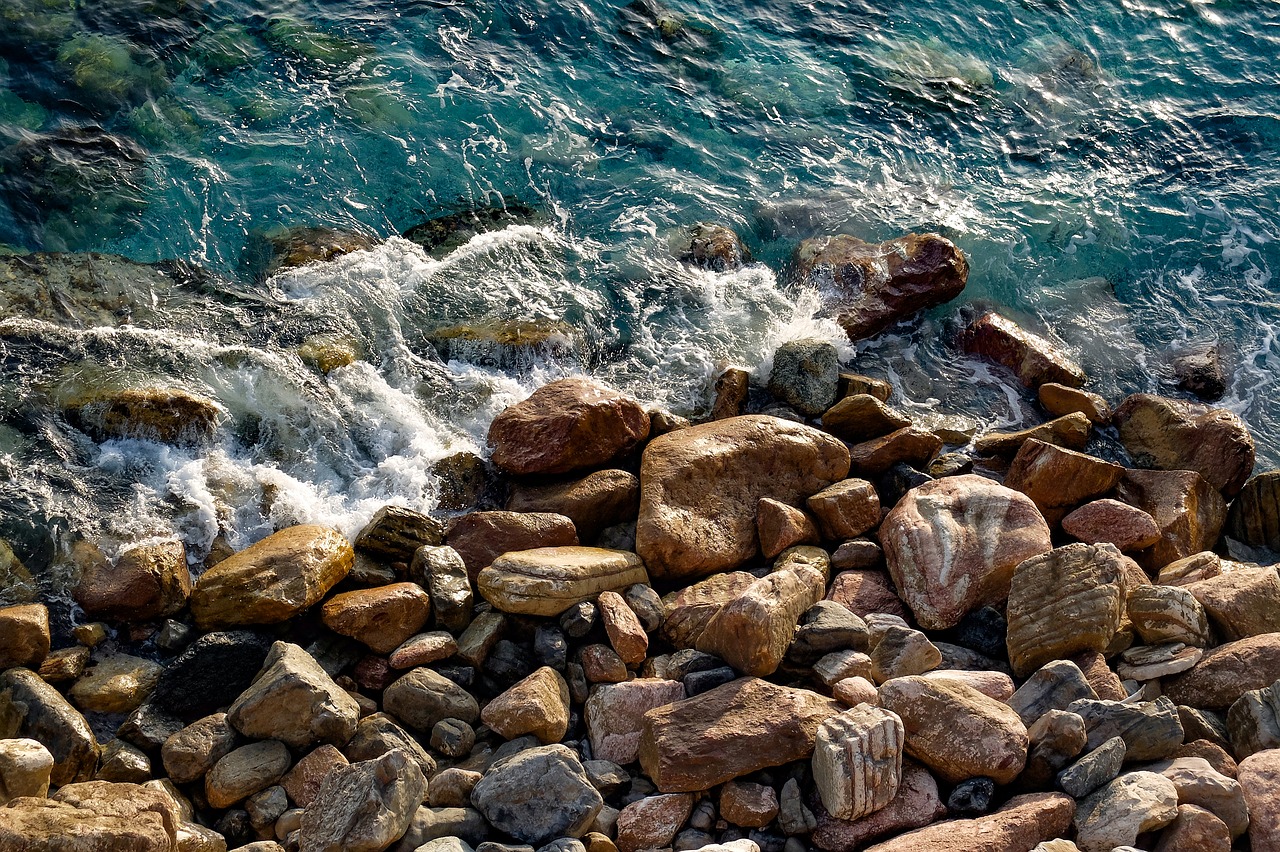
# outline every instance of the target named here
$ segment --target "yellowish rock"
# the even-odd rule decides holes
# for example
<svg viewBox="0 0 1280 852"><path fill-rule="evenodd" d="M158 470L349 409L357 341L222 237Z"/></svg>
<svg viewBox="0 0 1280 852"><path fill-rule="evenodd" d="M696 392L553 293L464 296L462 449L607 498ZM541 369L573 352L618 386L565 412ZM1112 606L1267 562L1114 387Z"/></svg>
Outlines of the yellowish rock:
<svg viewBox="0 0 1280 852"><path fill-rule="evenodd" d="M622 591L631 584L649 582L643 563L634 553L592 547L565 546L540 548L503 554L479 574L478 585L481 595L497 609L505 612L530 615L557 616L574 604L593 599L603 591Z"/></svg>

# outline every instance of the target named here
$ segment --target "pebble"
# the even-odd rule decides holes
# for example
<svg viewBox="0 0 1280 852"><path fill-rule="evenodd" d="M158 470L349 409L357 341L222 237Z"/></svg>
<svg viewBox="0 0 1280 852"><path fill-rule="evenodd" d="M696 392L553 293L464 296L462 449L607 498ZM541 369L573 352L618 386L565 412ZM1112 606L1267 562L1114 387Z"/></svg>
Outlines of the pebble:
<svg viewBox="0 0 1280 852"><path fill-rule="evenodd" d="M387 661L392 669L408 669L426 665L447 659L458 652L458 644L452 635L445 631L434 631L411 636L391 651Z"/></svg>

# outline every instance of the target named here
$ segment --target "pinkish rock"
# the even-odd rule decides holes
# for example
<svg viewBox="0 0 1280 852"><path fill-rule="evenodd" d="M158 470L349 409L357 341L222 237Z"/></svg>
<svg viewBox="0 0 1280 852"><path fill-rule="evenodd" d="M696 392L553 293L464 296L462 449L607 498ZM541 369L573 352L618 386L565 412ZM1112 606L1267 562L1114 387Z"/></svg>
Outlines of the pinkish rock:
<svg viewBox="0 0 1280 852"><path fill-rule="evenodd" d="M664 707L685 698L685 690L681 682L652 678L639 678L626 682L596 686L583 708L594 757L621 765L632 763L637 759L641 732L645 713L656 708Z"/></svg>
<svg viewBox="0 0 1280 852"><path fill-rule="evenodd" d="M722 787L719 803L721 817L733 825L745 828L763 828L773 821L779 811L778 797L774 788L757 783L730 781Z"/></svg>
<svg viewBox="0 0 1280 852"><path fill-rule="evenodd" d="M629 666L637 666L646 659L648 648L648 637L638 618L621 595L613 591L604 591L598 596L597 605L610 643L621 660Z"/></svg>
<svg viewBox="0 0 1280 852"><path fill-rule="evenodd" d="M892 581L884 570L850 570L838 574L831 583L825 599L838 602L862 618L871 613L886 613L903 617L907 617L907 610L892 587Z"/></svg>
<svg viewBox="0 0 1280 852"><path fill-rule="evenodd" d="M611 647L601 644L593 644L581 648L580 659L588 683L619 683L628 680L628 671L625 664Z"/></svg>
<svg viewBox="0 0 1280 852"><path fill-rule="evenodd" d="M322 608L322 620L325 625L338 634L353 638L363 643L376 653L389 654L420 629L430 616L431 604L429 595L418 584L405 582L369 589L358 589L333 596Z"/></svg>
<svg viewBox="0 0 1280 852"><path fill-rule="evenodd" d="M832 694L835 699L848 706L853 707L860 703L878 704L878 691L873 683L865 677L859 676L854 676L839 680L832 687Z"/></svg>
<svg viewBox="0 0 1280 852"><path fill-rule="evenodd" d="M581 540L591 542L606 527L632 520L637 516L639 501L639 480L634 474L621 470L601 470L577 480L538 486L513 484L505 509L520 513L555 513L569 518L573 523Z"/></svg>
<svg viewBox="0 0 1280 852"><path fill-rule="evenodd" d="M280 782L292 802L298 807L307 808L314 800L324 779L333 769L350 765L348 760L334 745L324 744L302 757L283 777Z"/></svg>
<svg viewBox="0 0 1280 852"><path fill-rule="evenodd" d="M1160 539L1160 530L1152 516L1143 510L1112 499L1103 499L1090 502L1069 513L1062 521L1063 531L1086 544L1110 543L1123 552L1138 551L1156 544Z"/></svg>
<svg viewBox="0 0 1280 852"><path fill-rule="evenodd" d="M946 809L940 798L937 783L928 770L912 760L904 759L898 792L886 806L858 820L841 820L831 816L821 807L817 808L817 827L812 836L813 845L825 852L854 852L863 848L866 842L888 834L927 825L946 815Z"/></svg>
<svg viewBox="0 0 1280 852"><path fill-rule="evenodd" d="M128 621L143 621L173 614L185 606L192 591L191 575L187 565L185 549L180 541L173 540L133 547L121 554L114 566L105 560L87 560L79 583L72 594L89 617Z"/></svg>
<svg viewBox="0 0 1280 852"><path fill-rule="evenodd" d="M689 816L693 805L693 796L687 793L650 796L631 803L623 808L617 819L617 837L616 844L619 852L631 852L668 847Z"/></svg>
<svg viewBox="0 0 1280 852"><path fill-rule="evenodd" d="M761 498L757 506L756 524L762 554L768 559L772 559L790 547L801 544L817 544L820 540L819 532L813 521L802 510L770 498Z"/></svg>
<svg viewBox="0 0 1280 852"><path fill-rule="evenodd" d="M900 836L868 848L867 852L976 852L983 849L992 852L1013 852L1017 850L1030 850L1041 842L1062 836L1070 826L1076 810L1074 800L1062 793L1037 793L1014 797L995 813L971 819L947 820Z"/></svg>
<svg viewBox="0 0 1280 852"><path fill-rule="evenodd" d="M1255 753L1239 763L1237 777L1250 812L1250 839L1253 852L1280 852L1280 748Z"/></svg>
<svg viewBox="0 0 1280 852"><path fill-rule="evenodd" d="M997 701L1007 703L1015 690L1012 678L1003 672L995 671L966 671L950 669L944 669L927 672L920 676L930 680L948 681L968 686Z"/></svg>
<svg viewBox="0 0 1280 852"><path fill-rule="evenodd" d="M1234 640L1263 634L1280 632L1280 576L1274 566L1262 567L1242 566L1219 576L1190 583L1184 586L1202 605L1210 621L1225 640Z"/></svg>
<svg viewBox="0 0 1280 852"><path fill-rule="evenodd" d="M1049 382L1076 388L1084 384L1085 375L1082 369L1060 348L1048 340L1025 330L1012 321L994 312L988 312L971 323L965 331L963 342L964 350L1011 369L1025 387L1035 388Z"/></svg>
<svg viewBox="0 0 1280 852"><path fill-rule="evenodd" d="M562 515L540 512L483 511L475 512L456 518L449 524L446 541L464 559L471 582L475 583L479 572L504 553L547 547L573 546L579 543L577 530L570 519Z"/></svg>
<svg viewBox="0 0 1280 852"><path fill-rule="evenodd" d="M1226 825L1210 811L1192 804L1179 804L1177 818L1161 832L1155 852L1230 852L1232 843L1231 835Z"/></svg>
<svg viewBox="0 0 1280 852"><path fill-rule="evenodd" d="M1089 685L1100 700L1123 701L1128 695L1119 678L1109 666L1101 652L1087 651L1072 655L1067 659L1079 668Z"/></svg>
<svg viewBox="0 0 1280 852"><path fill-rule="evenodd" d="M902 462L917 468L923 468L942 448L944 441L930 430L917 426L909 426L897 430L887 435L859 443L850 448L850 472L865 478L879 477L895 464Z"/></svg>
<svg viewBox="0 0 1280 852"><path fill-rule="evenodd" d="M458 652L457 642L451 634L445 631L433 631L413 636L406 640L391 653L388 659L390 667L396 669L408 669L445 659Z"/></svg>

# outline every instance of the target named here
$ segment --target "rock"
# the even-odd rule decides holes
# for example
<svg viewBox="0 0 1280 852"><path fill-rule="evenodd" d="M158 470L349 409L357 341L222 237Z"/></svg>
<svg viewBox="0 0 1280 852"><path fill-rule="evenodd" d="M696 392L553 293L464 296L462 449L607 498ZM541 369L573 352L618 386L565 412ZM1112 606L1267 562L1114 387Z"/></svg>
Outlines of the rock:
<svg viewBox="0 0 1280 852"><path fill-rule="evenodd" d="M199 780L223 757L230 753L235 746L236 733L227 720L226 713L218 713L203 718L185 727L167 739L162 748L161 755L165 771L174 783L185 784Z"/></svg>
<svg viewBox="0 0 1280 852"><path fill-rule="evenodd" d="M1088 442L1091 424L1085 415L1073 412L1045 423L1012 433L989 433L974 440L974 450L978 455L987 456L1014 457L1026 441L1035 440L1077 451L1083 450Z"/></svg>
<svg viewBox="0 0 1280 852"><path fill-rule="evenodd" d="M289 800L282 786L277 785L269 787L250 797L245 802L244 807L249 816L251 824L256 830L270 830L274 828L276 822L289 807Z"/></svg>
<svg viewBox="0 0 1280 852"><path fill-rule="evenodd" d="M1220 636L1229 641L1269 633L1280 632L1280 578L1275 567L1242 567L1222 575L1186 584L1182 587L1197 599Z"/></svg>
<svg viewBox="0 0 1280 852"><path fill-rule="evenodd" d="M99 749L96 739L84 718L54 689L29 670L15 667L0 675L0 739L23 738L34 740L44 745L54 757L54 765L50 775L51 783L56 786L85 781L92 777L98 759Z"/></svg>
<svg viewBox="0 0 1280 852"><path fill-rule="evenodd" d="M441 257L466 244L477 235L504 229L514 224L533 224L541 222L543 214L536 208L511 197L504 196L497 203L471 206L458 210L443 210L425 221L411 227L403 233L404 238L420 246L437 258Z"/></svg>
<svg viewBox="0 0 1280 852"><path fill-rule="evenodd" d="M1079 668L1099 699L1108 700L1124 700L1129 694L1123 687L1119 679L1109 666L1102 653L1089 651L1072 655L1069 660Z"/></svg>
<svg viewBox="0 0 1280 852"><path fill-rule="evenodd" d="M863 394L870 395L882 402L888 402L893 392L892 385L886 381L859 374L841 372L839 379L838 394L840 398Z"/></svg>
<svg viewBox="0 0 1280 852"><path fill-rule="evenodd" d="M223 409L213 400L176 387L142 387L92 390L63 402L63 413L71 423L97 441L116 439L141 439L182 446L201 446L211 442L224 414Z"/></svg>
<svg viewBox="0 0 1280 852"><path fill-rule="evenodd" d="M1014 572L1009 593L1007 647L1015 674L1025 676L1047 662L1085 650L1102 651L1107 649L1120 625L1127 593L1127 582L1120 552L1110 544L1095 545L1073 544L1027 559Z"/></svg>
<svg viewBox="0 0 1280 852"><path fill-rule="evenodd" d="M1252 852L1275 852L1280 849L1280 749L1270 749L1250 756L1241 762L1238 769L1238 780L1250 813L1250 840Z"/></svg>
<svg viewBox="0 0 1280 852"><path fill-rule="evenodd" d="M1005 486L1023 492L1032 499L1051 526L1061 521L1072 509L1113 489L1123 473L1123 468L1119 465L1033 439L1024 442L1014 457L1004 481Z"/></svg>
<svg viewBox="0 0 1280 852"><path fill-rule="evenodd" d="M1097 697L1092 687L1081 670L1075 663L1065 660L1055 660L1046 664L1032 674L1014 693L1007 703L1020 717L1025 725L1029 726L1050 710L1064 710L1074 701L1087 698L1092 699Z"/></svg>
<svg viewBox="0 0 1280 852"><path fill-rule="evenodd" d="M232 625L273 624L285 621L314 605L351 570L354 560L353 547L341 533L323 526L299 525L282 530L213 565L198 580L190 600L191 611L202 630L210 630Z"/></svg>
<svg viewBox="0 0 1280 852"><path fill-rule="evenodd" d="M802 544L817 544L820 539L818 530L813 520L801 510L769 498L762 498L758 501L756 523L761 552L768 559L772 559L790 547Z"/></svg>
<svg viewBox="0 0 1280 852"><path fill-rule="evenodd" d="M1245 691L1230 707L1227 714L1227 724L1231 743L1236 759L1242 759L1257 752L1280 747L1280 681L1262 689Z"/></svg>
<svg viewBox="0 0 1280 852"><path fill-rule="evenodd" d="M450 768L442 771L430 780L429 795L430 806L438 808L449 807L463 807L469 804L472 790L481 777L483 773L457 768Z"/></svg>
<svg viewBox="0 0 1280 852"><path fill-rule="evenodd" d="M643 850L669 847L676 834L688 819L693 803L693 796L687 793L653 795L633 802L622 809L617 821L617 847L620 852L639 852Z"/></svg>
<svg viewBox="0 0 1280 852"><path fill-rule="evenodd" d="M472 666L479 667L499 640L506 628L507 617L499 612L491 610L479 613L458 639L458 647L457 656Z"/></svg>
<svg viewBox="0 0 1280 852"><path fill-rule="evenodd" d="M142 621L172 615L185 606L192 590L191 576L187 566L185 550L181 542L174 540L134 547L124 552L113 567L104 560L92 560L87 565L72 595L88 616L125 621Z"/></svg>
<svg viewBox="0 0 1280 852"><path fill-rule="evenodd" d="M578 544L578 533L571 520L565 516L547 513L528 513L504 511L484 511L470 513L455 519L449 525L447 540L462 558L473 582L481 570L491 565L497 558L506 553L549 547L573 546Z"/></svg>
<svg viewBox="0 0 1280 852"><path fill-rule="evenodd" d="M324 778L335 768L348 766L349 760L332 745L324 744L304 756L281 778L280 785L292 802L303 808L310 806L317 796Z"/></svg>
<svg viewBox="0 0 1280 852"><path fill-rule="evenodd" d="M954 787L946 805L949 813L958 816L979 816L990 811L992 798L995 792L995 783L988 778L976 778L964 781Z"/></svg>
<svg viewBox="0 0 1280 852"><path fill-rule="evenodd" d="M680 256L681 262L688 263L703 269L721 273L736 270L751 262L751 254L736 233L731 229L723 225L705 222L696 224L689 232L689 246Z"/></svg>
<svg viewBox="0 0 1280 852"><path fill-rule="evenodd" d="M276 642L272 647L257 678L235 701L228 711L228 721L245 736L258 739L275 738L294 748L303 748L320 741L342 746L354 735L360 713L358 704L346 691L337 686L311 655L299 647L288 642Z"/></svg>
<svg viewBox="0 0 1280 852"><path fill-rule="evenodd" d="M0 669L17 667L38 668L49 653L51 642L48 611L46 605L37 603L12 606L0 608Z"/></svg>
<svg viewBox="0 0 1280 852"><path fill-rule="evenodd" d="M357 639L378 654L389 654L420 629L430 616L431 599L417 583L396 583L371 589L360 589L335 595L325 603L322 609L322 620L325 625L338 634Z"/></svg>
<svg viewBox="0 0 1280 852"><path fill-rule="evenodd" d="M860 705L823 721L818 729L812 763L814 781L825 810L838 819L855 820L886 806L897 793L901 779L904 731L902 720L896 714L868 705Z"/></svg>
<svg viewBox="0 0 1280 852"><path fill-rule="evenodd" d="M541 844L560 836L580 837L586 832L603 805L603 799L590 783L578 757L561 744L527 749L494 763L472 791L472 803L495 828L527 843Z"/></svg>
<svg viewBox="0 0 1280 852"><path fill-rule="evenodd" d="M898 791L887 805L858 820L851 821L834 818L821 808L817 818L817 825L812 837L813 845L825 852L852 852L863 847L866 842L887 834L927 825L946 815L946 809L940 798L936 781L927 769L908 759L904 759Z"/></svg>
<svg viewBox="0 0 1280 852"><path fill-rule="evenodd" d="M249 631L212 632L200 637L178 656L163 672L152 699L158 707L185 721L192 721L229 705L247 688L260 671L272 645L271 640L263 634Z"/></svg>
<svg viewBox="0 0 1280 852"><path fill-rule="evenodd" d="M763 677L776 671L791 643L799 617L821 598L825 590L828 566L827 554L818 548L798 547L783 553L769 575L759 579L745 572L721 574L696 584L666 600L667 617L663 631L674 646L694 648L718 656L740 672Z"/></svg>
<svg viewBox="0 0 1280 852"><path fill-rule="evenodd" d="M1137 555L1138 560L1150 573L1172 562L1212 548L1216 544L1225 520L1225 503L1209 483L1197 473L1188 470L1166 471L1150 471L1128 470L1117 488L1117 497L1124 502L1146 511L1154 518L1161 531L1161 540L1147 551Z"/></svg>
<svg viewBox="0 0 1280 852"><path fill-rule="evenodd" d="M816 827L816 819L813 813L805 804L801 796L797 779L791 778L784 783L781 793L778 823L778 827L784 834L792 836L802 836L810 834Z"/></svg>
<svg viewBox="0 0 1280 852"><path fill-rule="evenodd" d="M449 658L458 652L458 645L450 633L443 631L435 631L411 637L391 652L387 661L392 669L407 669L428 664Z"/></svg>
<svg viewBox="0 0 1280 852"><path fill-rule="evenodd" d="M913 490L887 514L880 528L880 538L892 579L920 625L928 629L944 629L956 625L967 612L979 606L999 602L1008 596L1014 569L1027 558L1050 551L1049 528L1030 498L974 474L936 480Z"/></svg>
<svg viewBox="0 0 1280 852"><path fill-rule="evenodd" d="M1126 746L1126 759L1130 761L1159 760L1168 756L1182 744L1185 735L1176 707L1168 698L1162 696L1153 701L1128 703L1120 701L1081 699L1068 706L1067 710L1078 714L1084 719L1089 735L1089 749L1097 748L1116 735L1122 737Z"/></svg>
<svg viewBox="0 0 1280 852"><path fill-rule="evenodd" d="M1126 611L1135 629L1146 644L1173 642L1203 648L1210 644L1209 626L1204 608L1188 589L1173 586L1157 585L1142 585L1130 591Z"/></svg>
<svg viewBox="0 0 1280 852"><path fill-rule="evenodd" d="M998 701L1008 703L1014 692L1013 678L1003 672L982 670L970 671L951 669L937 669L925 672L922 676L935 680L948 680L969 686Z"/></svg>
<svg viewBox="0 0 1280 852"><path fill-rule="evenodd" d="M645 566L636 555L628 552L587 547L545 547L530 550L505 553L479 573L478 584L480 594L496 608L504 612L557 617L575 603L594 599L603 591L621 591L635 583L648 583Z"/></svg>
<svg viewBox="0 0 1280 852"><path fill-rule="evenodd" d="M850 449L851 471L860 476L869 478L880 477L899 463L915 467L924 467L942 448L944 441L931 431L915 426L908 426L884 436L859 443Z"/></svg>
<svg viewBox="0 0 1280 852"><path fill-rule="evenodd" d="M1045 382L1038 387L1038 397L1041 405L1052 417L1059 417L1074 413L1084 413L1095 426L1109 425L1112 414L1111 410L1105 399L1097 394L1053 382Z"/></svg>
<svg viewBox="0 0 1280 852"><path fill-rule="evenodd" d="M1218 743L1207 739L1198 739L1192 740L1191 728L1180 707L1180 716L1183 720L1184 728L1188 732L1187 741L1173 753L1172 758L1189 757L1197 757L1202 758L1207 762L1218 772L1233 779L1237 776L1237 763Z"/></svg>
<svg viewBox="0 0 1280 852"><path fill-rule="evenodd" d="M802 665L811 665L823 656L836 651L851 650L862 651L868 649L868 629L864 620L838 603L826 600L817 602L802 615L787 654L787 658Z"/></svg>
<svg viewBox="0 0 1280 852"><path fill-rule="evenodd" d="M1165 693L1173 702L1199 708L1226 710L1248 690L1266 688L1280 678L1280 634L1266 634L1223 644L1208 652L1196 666L1187 672L1169 678L1163 685Z"/></svg>
<svg viewBox="0 0 1280 852"><path fill-rule="evenodd" d="M637 666L646 659L648 648L648 638L639 620L621 595L612 591L603 591L598 597L597 604L610 644L623 662L629 666Z"/></svg>
<svg viewBox="0 0 1280 852"><path fill-rule="evenodd" d="M868 539L857 539L844 542L831 554L832 566L833 570L839 571L862 570L883 567L883 551L877 543Z"/></svg>
<svg viewBox="0 0 1280 852"><path fill-rule="evenodd" d="M1215 401L1224 397L1231 374L1223 361L1223 346L1217 343L1200 343L1189 347L1171 357L1170 364L1178 381L1178 387L1206 401Z"/></svg>
<svg viewBox="0 0 1280 852"><path fill-rule="evenodd" d="M1160 775L1150 772L1132 772L1121 776L1079 803L1075 817L1077 844L1083 852L1109 852L1118 846L1134 845L1139 834L1161 828L1176 819L1178 805L1177 792L1172 782Z"/></svg>
<svg viewBox="0 0 1280 852"><path fill-rule="evenodd" d="M461 556L450 546L437 547L425 545L417 550L410 565L410 577L427 589L437 624L445 630L455 634L462 632L471 622L474 597L467 566Z"/></svg>
<svg viewBox="0 0 1280 852"><path fill-rule="evenodd" d="M487 704L481 714L481 721L501 736L509 740L527 734L534 734L542 743L557 743L564 737L568 726L570 707L568 686L561 675L553 669L544 666L511 687Z"/></svg>
<svg viewBox="0 0 1280 852"><path fill-rule="evenodd" d="M1012 321L994 312L989 312L972 321L965 331L962 342L965 351L1006 367L1013 371L1021 383L1028 388L1037 388L1049 382L1077 389L1084 384L1085 375L1082 369L1060 348L1048 340L1025 330Z"/></svg>
<svg viewBox="0 0 1280 852"><path fill-rule="evenodd" d="M1231 848L1231 836L1225 824L1208 810L1192 805L1179 805L1177 818L1162 831L1154 852L1228 852Z"/></svg>
<svg viewBox="0 0 1280 852"><path fill-rule="evenodd" d="M770 824L779 812L778 796L772 787L749 782L730 781L722 787L719 802L719 809L721 817L731 824L746 828L762 828Z"/></svg>
<svg viewBox="0 0 1280 852"><path fill-rule="evenodd" d="M343 753L349 761L365 761L379 757L394 749L398 748L413 756L425 776L430 777L436 773L436 762L419 743L415 737L399 725L388 714L379 712L365 717L359 723L356 733L343 749Z"/></svg>
<svg viewBox="0 0 1280 852"><path fill-rule="evenodd" d="M430 744L433 749L448 757L465 757L471 752L475 744L475 731L470 725L457 719L445 719L436 723L431 732Z"/></svg>
<svg viewBox="0 0 1280 852"><path fill-rule="evenodd" d="M282 742L273 739L249 744L233 750L219 760L205 777L204 790L210 806L219 809L229 808L247 797L276 783L288 769L292 761L288 750Z"/></svg>
<svg viewBox="0 0 1280 852"><path fill-rule="evenodd" d="M810 756L819 724L841 710L836 702L808 691L781 687L753 678L742 678L688 699L646 712L640 737L639 758L644 771L662 792L700 791L769 766L777 766Z"/></svg>
<svg viewBox="0 0 1280 852"><path fill-rule="evenodd" d="M570 518L578 535L583 541L593 541L604 528L634 520L638 513L640 494L640 481L634 474L621 470L602 470L590 474L584 478L567 482L540 486L514 485L506 503L506 510L521 513L554 513Z"/></svg>
<svg viewBox="0 0 1280 852"><path fill-rule="evenodd" d="M492 462L501 469L516 475L567 473L601 466L631 451L649 436L649 415L636 401L585 378L575 377L551 382L534 392L529 398L500 412L490 424L488 443L493 449Z"/></svg>
<svg viewBox="0 0 1280 852"><path fill-rule="evenodd" d="M904 617L908 613L892 587L892 583L886 572L877 570L853 570L840 573L832 581L826 599L839 603L855 614L864 617L871 613L886 613Z"/></svg>
<svg viewBox="0 0 1280 852"><path fill-rule="evenodd" d="M1066 832L1076 811L1075 803L1069 798L1057 793L1037 793L1014 797L995 813L971 819L947 820L868 847L867 852L969 852L973 850L1022 850Z"/></svg>
<svg viewBox="0 0 1280 852"><path fill-rule="evenodd" d="M711 420L721 420L742 415L749 395L750 375L749 371L736 367L728 367L715 380Z"/></svg>
<svg viewBox="0 0 1280 852"><path fill-rule="evenodd" d="M880 523L881 513L881 503L874 487L869 482L859 479L846 479L829 486L808 498L806 504L817 519L824 537L829 540L837 541L856 537L872 529Z"/></svg>
<svg viewBox="0 0 1280 852"><path fill-rule="evenodd" d="M475 846L490 836L491 830L481 813L473 808L443 807L439 808L422 806L414 813L409 826L399 843L393 847L394 852L414 852L426 842L440 838L456 837ZM520 852L527 852L532 847L525 847Z"/></svg>
<svg viewBox="0 0 1280 852"><path fill-rule="evenodd" d="M1117 675L1125 679L1141 683L1155 680L1185 671L1193 667L1203 656L1203 649L1188 647L1180 643L1167 643L1159 645L1137 646L1129 648L1121 653L1120 661L1116 666Z"/></svg>
<svg viewBox="0 0 1280 852"><path fill-rule="evenodd" d="M1253 468L1255 460L1254 442L1244 422L1236 415L1228 411L1148 394L1135 394L1126 398L1116 410L1113 418L1120 431L1120 439L1138 466L1163 470L1191 470L1199 473L1228 499L1239 493Z"/></svg>
<svg viewBox="0 0 1280 852"><path fill-rule="evenodd" d="M793 262L794 275L804 284L835 297L832 309L851 340L855 341L871 337L899 320L923 310L942 304L958 296L967 281L969 266L964 254L950 241L936 234L910 234L876 245L844 234L803 240L797 249Z"/></svg>
<svg viewBox="0 0 1280 852"><path fill-rule="evenodd" d="M1250 825L1249 811L1240 786L1237 781L1216 771L1203 758L1187 757L1165 761L1146 767L1147 771L1158 773L1172 781L1177 791L1179 803L1183 805L1194 805L1208 809L1226 824L1233 839L1242 836Z"/></svg>
<svg viewBox="0 0 1280 852"><path fill-rule="evenodd" d="M416 730L428 733L436 723L446 718L456 718L473 725L479 718L479 708L475 699L465 690L433 670L418 667L393 683L384 691L383 706L386 711Z"/></svg>
<svg viewBox="0 0 1280 852"><path fill-rule="evenodd" d="M432 464L431 471L438 480L438 509L446 511L456 511L468 509L480 501L488 485L488 473L485 462L475 453L463 451L446 456Z"/></svg>
<svg viewBox="0 0 1280 852"><path fill-rule="evenodd" d="M607 760L620 765L632 763L637 759L644 714L653 709L666 706L685 698L685 689L679 681L651 678L639 678L622 683L601 685L593 689L584 709L584 714L590 738L592 753L597 759Z"/></svg>
<svg viewBox="0 0 1280 852"><path fill-rule="evenodd" d="M879 438L911 425L911 419L885 405L879 398L868 393L860 393L841 398L822 414L822 428L845 441L855 443Z"/></svg>
<svg viewBox="0 0 1280 852"><path fill-rule="evenodd" d="M58 683L77 679L82 675L90 660L91 652L90 648L81 646L53 650L39 666L38 673L41 678L50 683Z"/></svg>
<svg viewBox="0 0 1280 852"><path fill-rule="evenodd" d="M1116 778L1121 771L1126 755L1125 743L1123 737L1115 736L1094 748L1076 762L1059 773L1057 779L1060 789L1077 799L1081 799Z"/></svg>
<svg viewBox="0 0 1280 852"><path fill-rule="evenodd" d="M835 402L840 364L836 347L829 342L815 339L787 341L775 351L767 389L776 398L809 417L818 417Z"/></svg>
<svg viewBox="0 0 1280 852"><path fill-rule="evenodd" d="M76 784L50 798L23 798L0 810L0 849L65 849L69 852L126 849L130 852L169 852L175 848L178 820L170 805L160 800L162 795L131 784L111 784L107 782L89 782L96 786L87 790L83 784Z"/></svg>
<svg viewBox="0 0 1280 852"><path fill-rule="evenodd" d="M1230 537L1252 547L1265 549L1280 554L1280 471L1273 470L1261 473L1249 479L1230 506L1225 534Z"/></svg>
<svg viewBox="0 0 1280 852"><path fill-rule="evenodd" d="M762 415L752 415L713 422L667 434L651 442L644 452L641 468L641 504L636 533L636 551L655 578L670 579L693 577L736 568L757 554L756 510L759 500L766 496L791 506L847 475L848 451L840 441L809 427Z"/></svg>
<svg viewBox="0 0 1280 852"><path fill-rule="evenodd" d="M418 549L423 546L437 546L443 544L444 526L440 520L406 508L394 505L388 505L379 509L354 538L353 544L356 549L388 562L409 563Z"/></svg>
<svg viewBox="0 0 1280 852"><path fill-rule="evenodd" d="M320 852L381 852L404 835L427 792L427 783L416 761L404 750L395 749L378 758L335 768L322 781L314 801L305 808L301 821L300 848Z"/></svg>
<svg viewBox="0 0 1280 852"><path fill-rule="evenodd" d="M48 793L51 775L54 765L54 757L46 747L35 740L24 738L0 739L0 805L7 805L11 800L21 797L44 798Z"/></svg>
<svg viewBox="0 0 1280 852"><path fill-rule="evenodd" d="M922 632L896 626L890 626L875 645L870 657L872 680L881 684L893 678L911 675L920 675L937 668L942 664L942 653Z"/></svg>
<svg viewBox="0 0 1280 852"><path fill-rule="evenodd" d="M1021 789L1038 791L1051 789L1055 780L1067 765L1085 749L1087 736L1083 719L1076 714L1060 710L1048 710L1028 727L1029 745L1027 763L1017 782ZM949 802L948 809L953 810Z"/></svg>
<svg viewBox="0 0 1280 852"><path fill-rule="evenodd" d="M244 260L257 280L263 281L282 271L320 262L327 262L349 253L376 247L380 241L361 233L322 226L298 226L278 229L255 235L247 248Z"/></svg>
<svg viewBox="0 0 1280 852"><path fill-rule="evenodd" d="M1218 576L1223 573L1222 559L1216 554L1208 550L1169 563L1160 569L1156 583L1160 585L1183 586L1200 580Z"/></svg>
<svg viewBox="0 0 1280 852"><path fill-rule="evenodd" d="M121 653L117 653L101 659L75 682L67 694L82 710L105 713L127 713L138 707L156 687L163 667L151 661Z"/></svg>

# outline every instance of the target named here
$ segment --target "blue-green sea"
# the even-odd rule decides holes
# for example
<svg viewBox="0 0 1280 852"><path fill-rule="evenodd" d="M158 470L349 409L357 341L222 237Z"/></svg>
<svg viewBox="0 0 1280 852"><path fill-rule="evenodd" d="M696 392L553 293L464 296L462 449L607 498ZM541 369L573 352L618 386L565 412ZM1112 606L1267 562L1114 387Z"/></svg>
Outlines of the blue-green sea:
<svg viewBox="0 0 1280 852"><path fill-rule="evenodd" d="M178 532L198 559L219 535L238 547L285 523L318 520L352 532L387 501L430 511L439 497L432 464L457 450L481 451L492 414L556 375L584 371L688 417L705 410L716 373L733 363L766 377L774 347L795 336L834 340L851 369L892 380L895 405L914 417L965 416L981 431L1030 424L1043 415L1012 377L959 353L954 336L974 308L993 306L1064 345L1112 402L1133 391L1177 392L1169 359L1189 346L1219 344L1230 376L1224 404L1255 430L1260 469L1280 463L1280 3L1197 0L912 0L639 1L611 0L279 0L0 0L0 252L105 252L144 262L178 259L211 271L211 285L133 296L155 310L85 324L3 300L0 334L0 534L34 570L57 572L80 537L112 547ZM789 281L786 262L800 239L843 231L874 241L925 229L952 238L970 257L970 283L960 299L853 347L825 311L822 297ZM226 420L213 447L185 448L134 440L94 441L65 422L57 402L79 388L107 382L179 385L217 400ZM378 247L264 279L251 267L252 247L268 232L304 225L367 233ZM537 211L435 256L396 235L436 215L507 204ZM733 273L703 272L676 262L681 236L698 221L722 222L740 232L758 263ZM433 345L432 332L446 326L496 327L516 320L564 331L563 345L515 353ZM322 375L298 358L299 342L318 334L351 342L360 360Z"/></svg>

